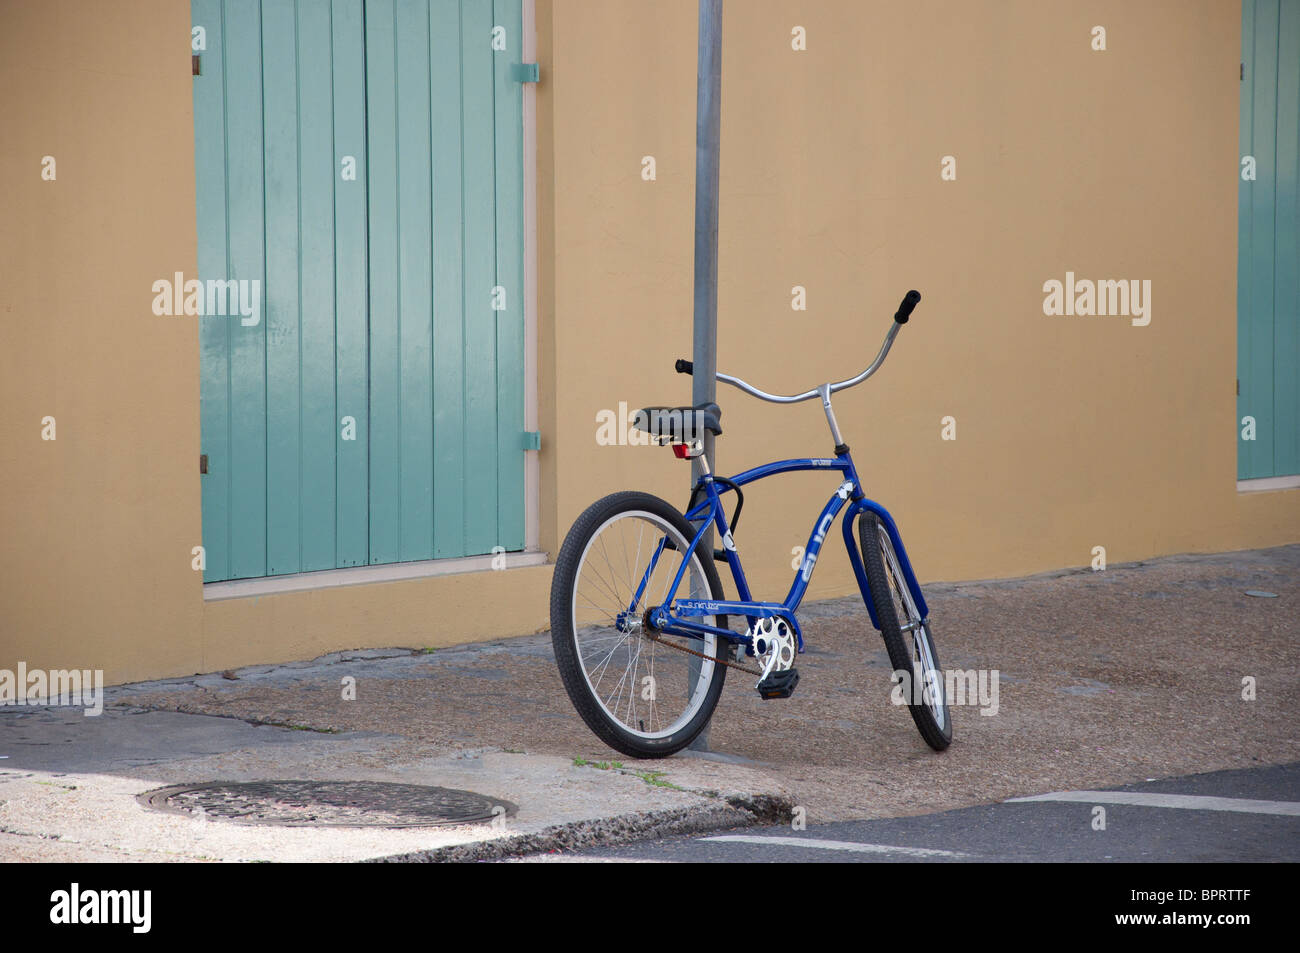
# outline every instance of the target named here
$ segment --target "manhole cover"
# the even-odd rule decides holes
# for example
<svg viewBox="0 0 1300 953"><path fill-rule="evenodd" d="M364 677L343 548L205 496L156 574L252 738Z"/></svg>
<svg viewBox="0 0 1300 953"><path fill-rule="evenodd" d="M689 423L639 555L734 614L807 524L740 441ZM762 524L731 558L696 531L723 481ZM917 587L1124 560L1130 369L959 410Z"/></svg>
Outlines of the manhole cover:
<svg viewBox="0 0 1300 953"><path fill-rule="evenodd" d="M321 827L414 827L492 822L496 817L513 816L517 808L509 802L468 791L429 786L369 781L286 781L222 782L171 786L139 794L138 800L148 808L186 815L251 824Z"/></svg>

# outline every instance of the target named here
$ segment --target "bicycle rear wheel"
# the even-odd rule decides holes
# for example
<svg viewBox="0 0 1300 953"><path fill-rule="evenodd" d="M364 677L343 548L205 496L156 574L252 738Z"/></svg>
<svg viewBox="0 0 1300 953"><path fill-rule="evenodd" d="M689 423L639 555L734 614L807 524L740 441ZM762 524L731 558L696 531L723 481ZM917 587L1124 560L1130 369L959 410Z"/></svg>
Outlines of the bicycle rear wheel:
<svg viewBox="0 0 1300 953"><path fill-rule="evenodd" d="M714 660L728 657L731 646L714 635L697 640L646 631L644 624L645 611L664 602L694 533L690 523L668 503L643 492L623 492L608 496L589 507L572 526L558 554L551 592L551 628L556 661L567 692L581 718L602 741L630 757L666 757L687 746L708 723L722 690L727 668ZM720 599L723 591L713 562L693 553L676 595L681 598ZM726 616L705 616L699 621L726 629ZM703 654L707 659L683 652L682 647Z"/></svg>
<svg viewBox="0 0 1300 953"><path fill-rule="evenodd" d="M928 620L922 619L906 583L888 532L874 513L865 511L859 519L859 536L862 558L881 633L897 679L903 673L908 706L917 727L927 744L936 751L942 751L951 744L952 726L943 675Z"/></svg>

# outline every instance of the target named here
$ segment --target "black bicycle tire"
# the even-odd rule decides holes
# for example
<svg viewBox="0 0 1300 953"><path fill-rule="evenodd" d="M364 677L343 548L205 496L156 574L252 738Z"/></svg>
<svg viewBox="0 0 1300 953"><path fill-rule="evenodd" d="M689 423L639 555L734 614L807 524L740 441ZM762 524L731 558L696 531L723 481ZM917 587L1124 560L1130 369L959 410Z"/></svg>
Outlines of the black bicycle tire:
<svg viewBox="0 0 1300 953"><path fill-rule="evenodd" d="M879 518L873 512L864 512L859 519L859 538L861 555L878 624L894 671L912 672L911 659L903 638L902 628L895 611L879 539L880 525ZM945 693L943 705L946 715L946 731L938 725L929 707L923 703L913 704L914 686L908 684L909 694L907 705L918 730L927 744L936 751L943 751L951 744L952 734L951 708ZM930 645L936 669L942 671L931 627L928 622L925 628L930 638Z"/></svg>

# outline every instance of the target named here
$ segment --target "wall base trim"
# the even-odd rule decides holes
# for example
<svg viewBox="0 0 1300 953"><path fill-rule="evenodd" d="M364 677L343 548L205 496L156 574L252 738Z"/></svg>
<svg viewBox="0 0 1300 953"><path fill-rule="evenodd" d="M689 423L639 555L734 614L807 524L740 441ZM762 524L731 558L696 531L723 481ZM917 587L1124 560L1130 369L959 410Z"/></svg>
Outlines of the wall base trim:
<svg viewBox="0 0 1300 953"><path fill-rule="evenodd" d="M470 572L491 571L493 560L504 559L503 571L517 568L544 565L548 559L544 552L515 552L490 555L417 561L311 572L280 576L209 583L203 586L204 601L216 601L319 589L399 581Z"/></svg>
<svg viewBox="0 0 1300 953"><path fill-rule="evenodd" d="M1238 492L1255 492L1270 491L1300 488L1300 475L1238 480L1236 486Z"/></svg>

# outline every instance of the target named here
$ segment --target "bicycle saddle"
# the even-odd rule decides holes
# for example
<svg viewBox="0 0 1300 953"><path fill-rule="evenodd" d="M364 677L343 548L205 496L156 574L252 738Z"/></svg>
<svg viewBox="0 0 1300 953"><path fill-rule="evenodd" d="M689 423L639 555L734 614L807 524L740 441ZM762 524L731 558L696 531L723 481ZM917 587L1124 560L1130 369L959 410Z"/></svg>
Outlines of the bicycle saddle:
<svg viewBox="0 0 1300 953"><path fill-rule="evenodd" d="M637 411L633 425L637 429L672 443L682 443L700 438L706 430L717 436L723 432L720 423L721 410L716 403L707 402L692 406L666 407L648 407Z"/></svg>

